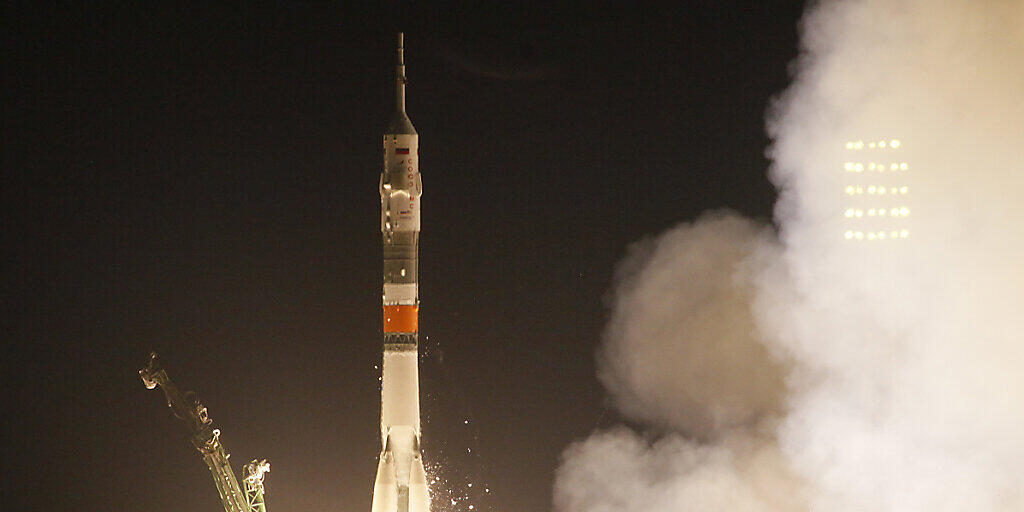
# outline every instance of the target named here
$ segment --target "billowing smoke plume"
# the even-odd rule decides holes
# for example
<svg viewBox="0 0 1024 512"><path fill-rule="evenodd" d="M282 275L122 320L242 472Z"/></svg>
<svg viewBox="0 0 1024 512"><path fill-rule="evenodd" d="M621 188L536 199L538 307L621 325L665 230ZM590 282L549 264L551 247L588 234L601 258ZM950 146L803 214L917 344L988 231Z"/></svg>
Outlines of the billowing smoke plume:
<svg viewBox="0 0 1024 512"><path fill-rule="evenodd" d="M785 367L762 343L752 307L763 266L779 258L773 230L730 213L714 212L691 224L684 224L658 238L635 244L617 271L612 317L600 358L601 377L621 412L666 434L656 439L622 428L596 434L566 450L555 491L556 508L563 511L728 510L732 511L799 510L802 503L796 477L788 471L774 441L773 428L784 409Z"/></svg>
<svg viewBox="0 0 1024 512"><path fill-rule="evenodd" d="M783 357L770 353L756 320L754 307L761 275L781 257L772 229L727 212L713 212L690 224L684 224L659 237L635 244L617 270L611 321L599 360L601 377L618 407L626 416L651 426L660 436L645 435L623 428L598 433L566 450L555 488L556 509L567 512L611 512L660 510L728 511L804 510L800 480L788 469L774 440L774 428L784 409L786 368Z"/></svg>
<svg viewBox="0 0 1024 512"><path fill-rule="evenodd" d="M847 511L1024 511L1024 226L1024 2L1007 0L859 0L816 3L802 21L803 46L793 85L770 110L772 178L781 192L776 211L778 241L766 229L721 213L680 227L634 249L621 268L614 295L613 315L601 353L601 378L624 415L649 425L657 435L620 429L599 433L567 449L555 490L556 508L562 512L656 510ZM874 180L886 184L887 197L867 192Z"/></svg>
<svg viewBox="0 0 1024 512"><path fill-rule="evenodd" d="M1024 201L1024 43L1024 1L939 1L921 0L824 3L805 19L805 52L797 79L769 123L775 141L773 178L783 192L776 215L785 245L784 264L795 292L793 301L772 295L777 279L767 275L758 310L770 342L786 348L802 365L807 386L793 391L791 412L779 429L781 446L795 468L820 487L816 510L1024 511L1024 373ZM897 154L910 168L899 175L907 189L909 239L846 241L843 231L869 219L844 217L852 197L844 192L845 183L871 175L843 171L843 161L866 162ZM902 141L898 151L845 150L845 142L892 140Z"/></svg>
<svg viewBox="0 0 1024 512"><path fill-rule="evenodd" d="M775 255L772 230L732 214L713 212L692 225L684 225L656 239L636 243L618 269L612 315L600 361L600 377L621 411L633 418L705 441L731 428L756 424L759 420L781 412L785 375L763 344L751 309L757 272L755 256L769 258Z"/></svg>

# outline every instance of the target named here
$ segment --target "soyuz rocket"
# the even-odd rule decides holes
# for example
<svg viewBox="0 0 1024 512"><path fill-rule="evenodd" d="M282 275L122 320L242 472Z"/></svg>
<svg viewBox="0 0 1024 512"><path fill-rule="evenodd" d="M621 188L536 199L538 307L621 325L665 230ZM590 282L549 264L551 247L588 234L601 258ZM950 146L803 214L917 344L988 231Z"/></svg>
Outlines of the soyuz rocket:
<svg viewBox="0 0 1024 512"><path fill-rule="evenodd" d="M420 425L418 371L418 247L420 227L420 201L422 186L418 165L418 135L405 111L405 77L403 34L399 33L397 39L395 97L395 110L383 138L383 167L379 185L381 200L381 227L383 243L383 355L381 389L381 432L382 446L373 493L372 512L429 512L429 498L425 471L420 450Z"/></svg>

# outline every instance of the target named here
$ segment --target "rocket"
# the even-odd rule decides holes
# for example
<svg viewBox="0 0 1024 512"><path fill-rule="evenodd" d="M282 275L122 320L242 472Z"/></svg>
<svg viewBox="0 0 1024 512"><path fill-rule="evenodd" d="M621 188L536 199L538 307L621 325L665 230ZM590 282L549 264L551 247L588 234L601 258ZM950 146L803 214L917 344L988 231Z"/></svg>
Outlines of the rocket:
<svg viewBox="0 0 1024 512"><path fill-rule="evenodd" d="M373 493L372 512L429 512L429 498L425 471L420 450L420 425L418 371L418 250L422 185L418 165L418 135L405 111L405 75L403 34L399 32L397 40L395 88L395 109L383 138L383 167L379 182L383 251L383 357L381 387L381 434L382 446Z"/></svg>

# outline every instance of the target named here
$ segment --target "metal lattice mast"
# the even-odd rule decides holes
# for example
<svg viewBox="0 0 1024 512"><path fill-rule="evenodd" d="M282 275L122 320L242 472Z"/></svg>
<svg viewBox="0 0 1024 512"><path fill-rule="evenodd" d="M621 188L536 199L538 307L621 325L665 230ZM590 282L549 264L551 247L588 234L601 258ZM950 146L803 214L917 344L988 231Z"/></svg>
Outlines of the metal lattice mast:
<svg viewBox="0 0 1024 512"><path fill-rule="evenodd" d="M265 459L259 461L255 459L243 467L244 476L243 481L244 488L247 504L251 512L266 512L266 505L264 497L264 474L270 471L270 465Z"/></svg>
<svg viewBox="0 0 1024 512"><path fill-rule="evenodd" d="M158 363L156 354L152 352L148 366L138 372L147 389L152 389L158 386L164 391L169 406L177 418L184 422L189 433L191 442L203 457L214 479L225 512L252 512L247 496L242 492L228 461L230 455L224 448L220 441L220 429L215 429L206 409L191 393L182 394ZM259 484L260 509L255 512L267 512L262 497L262 472ZM265 468L269 472L269 463Z"/></svg>

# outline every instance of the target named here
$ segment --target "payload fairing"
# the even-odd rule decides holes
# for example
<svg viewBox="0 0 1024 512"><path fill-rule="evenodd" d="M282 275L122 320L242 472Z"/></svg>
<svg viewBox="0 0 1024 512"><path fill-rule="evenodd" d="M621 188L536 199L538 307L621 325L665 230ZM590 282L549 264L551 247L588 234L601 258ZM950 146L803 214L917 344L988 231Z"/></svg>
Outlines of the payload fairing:
<svg viewBox="0 0 1024 512"><path fill-rule="evenodd" d="M405 111L405 77L403 35L399 32L396 57L395 112L384 135L383 146L383 168L379 185L381 200L381 227L383 242L383 355L381 390L381 430L382 446L373 493L372 512L429 512L429 498L425 471L420 450L420 430L418 368L418 248L420 225L420 200L422 185L418 165L418 135Z"/></svg>

